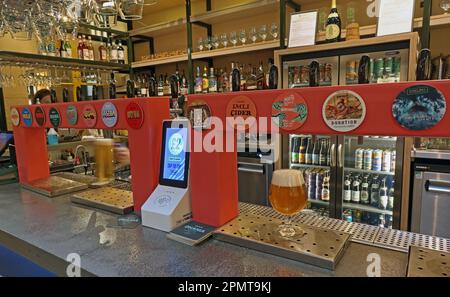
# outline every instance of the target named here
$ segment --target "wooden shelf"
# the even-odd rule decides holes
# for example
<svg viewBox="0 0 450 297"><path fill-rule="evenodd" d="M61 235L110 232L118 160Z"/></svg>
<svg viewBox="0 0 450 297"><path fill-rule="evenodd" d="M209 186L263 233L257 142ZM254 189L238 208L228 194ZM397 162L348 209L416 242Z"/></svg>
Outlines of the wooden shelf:
<svg viewBox="0 0 450 297"><path fill-rule="evenodd" d="M184 18L173 21L164 23L156 24L135 29L130 31L129 34L132 37L146 36L147 37L155 37L169 34L177 32L186 33L186 24L187 22L185 18Z"/></svg>
<svg viewBox="0 0 450 297"><path fill-rule="evenodd" d="M183 54L185 55L174 56L161 58L149 60L145 60L132 63L132 69L144 67L154 66L178 62L187 61L188 57L187 54Z"/></svg>
<svg viewBox="0 0 450 297"><path fill-rule="evenodd" d="M242 5L238 5L215 11L211 11L197 15L191 16L191 22L201 22L211 24L213 24L221 22L225 22L237 19L245 18L250 12L252 16L280 10L279 9L279 0L263 0L259 1L256 1Z"/></svg>
<svg viewBox="0 0 450 297"><path fill-rule="evenodd" d="M251 43L243 45L235 46L230 46L225 48L221 48L213 50L197 52L193 53L192 56L193 59L198 59L229 55L242 53L246 52L250 52L269 49L274 49L279 47L279 40L270 40L270 41Z"/></svg>
<svg viewBox="0 0 450 297"><path fill-rule="evenodd" d="M435 27L439 27L446 26L450 25L450 14L443 14L439 15L435 15L430 17L430 26L431 28ZM360 33L361 37L368 37L376 35L376 25L369 25L360 27ZM423 18L414 18L414 29L418 29L422 28L423 24ZM316 42L325 42L325 32L319 32ZM346 38L346 31L344 28L342 31L342 38Z"/></svg>

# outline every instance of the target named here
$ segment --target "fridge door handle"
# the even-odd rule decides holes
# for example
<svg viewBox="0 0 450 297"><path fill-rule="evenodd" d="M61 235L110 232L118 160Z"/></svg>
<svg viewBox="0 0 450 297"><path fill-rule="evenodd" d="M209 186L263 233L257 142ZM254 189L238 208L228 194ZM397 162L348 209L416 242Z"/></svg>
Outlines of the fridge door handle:
<svg viewBox="0 0 450 297"><path fill-rule="evenodd" d="M450 184L449 182L433 180L427 180L425 183L425 190L428 192L433 192L446 194L450 194Z"/></svg>
<svg viewBox="0 0 450 297"><path fill-rule="evenodd" d="M339 144L338 147L338 167L341 168L343 167L342 156L342 148L343 148L342 144Z"/></svg>
<svg viewBox="0 0 450 297"><path fill-rule="evenodd" d="M331 166L334 167L336 166L336 145L334 144L332 144L331 149Z"/></svg>

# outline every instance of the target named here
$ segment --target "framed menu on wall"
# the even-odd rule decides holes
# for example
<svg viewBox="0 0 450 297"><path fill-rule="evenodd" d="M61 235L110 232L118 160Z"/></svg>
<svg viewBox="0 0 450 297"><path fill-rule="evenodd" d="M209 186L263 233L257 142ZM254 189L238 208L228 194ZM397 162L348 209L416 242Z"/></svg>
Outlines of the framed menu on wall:
<svg viewBox="0 0 450 297"><path fill-rule="evenodd" d="M291 14L289 38L288 47L297 47L310 45L314 45L316 40L316 36L318 15L318 10L303 12Z"/></svg>
<svg viewBox="0 0 450 297"><path fill-rule="evenodd" d="M377 29L377 36L381 36L404 33L412 32L413 28L414 9L415 5L415 0L379 0L379 13Z"/></svg>

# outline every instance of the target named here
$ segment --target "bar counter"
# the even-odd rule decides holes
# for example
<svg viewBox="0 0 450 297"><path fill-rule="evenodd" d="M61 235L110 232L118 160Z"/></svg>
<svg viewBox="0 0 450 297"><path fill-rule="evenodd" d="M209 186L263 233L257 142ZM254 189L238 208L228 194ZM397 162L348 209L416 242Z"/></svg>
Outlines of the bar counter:
<svg viewBox="0 0 450 297"><path fill-rule="evenodd" d="M260 252L219 241L213 238L196 247L185 245L166 238L166 233L139 225L134 228L126 228L118 226L117 215L71 203L68 195L55 198L49 198L21 188L18 184L0 186L0 244L13 251L18 253L57 275L65 276L68 263L66 259L69 254L78 253L81 257L82 275L87 276L219 276L225 277L238 276L366 276L368 253L378 253L381 257L381 276L406 276L408 257L406 253L350 242L348 248L334 271L320 268L299 262Z"/></svg>

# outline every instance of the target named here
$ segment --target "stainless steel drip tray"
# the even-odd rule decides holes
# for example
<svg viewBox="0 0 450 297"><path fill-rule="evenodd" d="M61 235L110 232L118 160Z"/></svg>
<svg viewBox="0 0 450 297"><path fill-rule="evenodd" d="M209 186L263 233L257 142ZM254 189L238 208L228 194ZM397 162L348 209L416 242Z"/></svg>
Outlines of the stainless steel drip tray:
<svg viewBox="0 0 450 297"><path fill-rule="evenodd" d="M327 269L334 270L345 250L351 234L328 230L297 223L294 224L304 230L304 234L295 236L291 238L285 238L278 234L278 228L282 221L278 219L261 216L256 216L249 214L240 214L237 218L216 230L214 235L219 240L283 257L288 258Z"/></svg>
<svg viewBox="0 0 450 297"><path fill-rule="evenodd" d="M450 277L450 253L443 252L415 246L410 246L408 268L407 277Z"/></svg>
<svg viewBox="0 0 450 297"><path fill-rule="evenodd" d="M23 183L22 187L28 190L30 190L49 197L53 197L75 192L87 189L89 185L57 176L50 176L50 177L34 181L30 183Z"/></svg>

